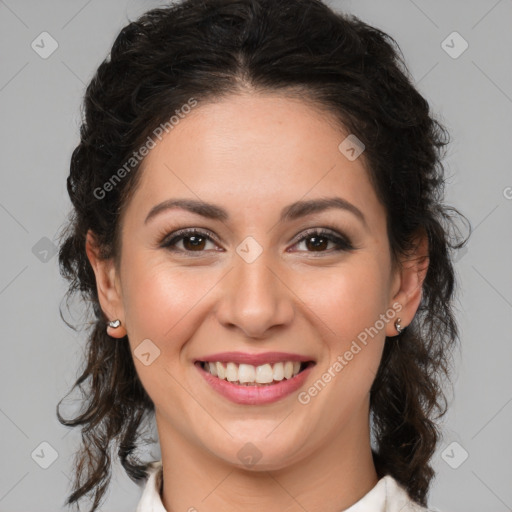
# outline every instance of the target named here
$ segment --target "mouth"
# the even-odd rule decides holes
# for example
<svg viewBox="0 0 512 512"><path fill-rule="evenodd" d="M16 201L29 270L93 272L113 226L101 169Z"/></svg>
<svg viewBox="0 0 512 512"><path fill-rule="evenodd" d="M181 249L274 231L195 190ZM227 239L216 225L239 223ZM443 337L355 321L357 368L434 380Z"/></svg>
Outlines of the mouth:
<svg viewBox="0 0 512 512"><path fill-rule="evenodd" d="M265 363L257 366L249 364L220 361L205 361L197 360L194 365L198 366L205 372L219 380L227 382L237 386L254 387L266 387L273 386L282 382L292 380L307 369L315 365L315 361L311 360L307 361L281 361L273 363Z"/></svg>

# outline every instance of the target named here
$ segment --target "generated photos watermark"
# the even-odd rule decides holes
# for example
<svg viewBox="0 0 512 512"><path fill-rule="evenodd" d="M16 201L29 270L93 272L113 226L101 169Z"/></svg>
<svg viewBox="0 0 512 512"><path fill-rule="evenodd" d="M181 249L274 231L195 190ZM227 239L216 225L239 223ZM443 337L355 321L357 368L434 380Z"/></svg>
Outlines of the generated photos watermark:
<svg viewBox="0 0 512 512"><path fill-rule="evenodd" d="M319 379L305 391L300 392L297 397L300 404L307 405L313 397L317 396L319 392L323 390L329 382L347 366L354 356L361 352L362 348L367 345L369 337L373 339L381 330L385 328L386 323L393 319L402 309L402 305L396 301L385 313L381 314L372 326L366 328L357 335L357 339L352 341L350 348L342 355L338 355L335 362L321 375ZM362 347L358 344L357 340L363 345Z"/></svg>
<svg viewBox="0 0 512 512"><path fill-rule="evenodd" d="M149 153L149 151L155 147L157 143L155 139L162 140L163 133L168 133L183 119L191 112L192 108L198 104L197 99L191 98L178 109L175 110L175 115L173 115L164 123L162 123L153 130L152 135L148 136L144 144L138 150L133 152L131 157L100 187L94 188L93 195L100 200L106 197L107 193L113 190L121 180L137 166Z"/></svg>

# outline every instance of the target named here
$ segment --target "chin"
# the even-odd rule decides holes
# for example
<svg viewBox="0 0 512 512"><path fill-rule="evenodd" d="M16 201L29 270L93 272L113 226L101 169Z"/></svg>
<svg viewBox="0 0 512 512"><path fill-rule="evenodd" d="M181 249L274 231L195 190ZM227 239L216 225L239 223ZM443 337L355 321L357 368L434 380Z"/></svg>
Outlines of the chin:
<svg viewBox="0 0 512 512"><path fill-rule="evenodd" d="M301 457L297 451L297 444L293 443L289 436L283 437L276 436L272 441L265 436L269 435L265 432L250 440L230 440L229 445L224 444L222 448L228 448L230 451L222 450L218 450L218 446L212 448L211 452L228 464L232 465L240 469L253 472L258 471L273 471L282 469L298 461Z"/></svg>

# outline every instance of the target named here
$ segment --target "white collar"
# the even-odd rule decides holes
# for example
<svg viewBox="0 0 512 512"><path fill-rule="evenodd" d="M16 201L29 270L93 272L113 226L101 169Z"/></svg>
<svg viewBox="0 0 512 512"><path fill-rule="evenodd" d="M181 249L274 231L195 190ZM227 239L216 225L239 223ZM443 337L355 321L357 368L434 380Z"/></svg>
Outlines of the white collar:
<svg viewBox="0 0 512 512"><path fill-rule="evenodd" d="M380 479L374 487L363 497L347 509L339 512L428 512L428 509L420 506L410 499L405 489L390 475L386 475ZM162 460L151 463L148 468L148 478L145 485L139 502L137 506L136 512L167 512L162 503L160 495L160 488L162 480Z"/></svg>

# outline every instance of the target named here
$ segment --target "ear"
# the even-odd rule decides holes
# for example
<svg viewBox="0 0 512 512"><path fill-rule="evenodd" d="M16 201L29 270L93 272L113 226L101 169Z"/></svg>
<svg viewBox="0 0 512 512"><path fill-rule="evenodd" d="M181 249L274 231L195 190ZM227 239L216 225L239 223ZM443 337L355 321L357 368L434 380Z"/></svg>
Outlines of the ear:
<svg viewBox="0 0 512 512"><path fill-rule="evenodd" d="M414 240L414 247L408 255L403 257L400 261L401 265L397 268L393 277L392 290L390 301L390 305L398 303L403 307L396 313L396 318L399 318L402 329L411 323L421 302L423 282L427 274L429 263L428 233L422 228L416 236ZM397 336L397 331L393 322L389 322L386 327L386 336Z"/></svg>
<svg viewBox="0 0 512 512"><path fill-rule="evenodd" d="M101 308L109 320L119 319L121 323L120 327L114 328L107 325L107 333L114 338L123 338L126 334L124 313L120 283L116 270L113 259L104 259L100 258L99 248L96 242L94 233L89 229L86 236L86 253L93 269L95 274L98 296Z"/></svg>

